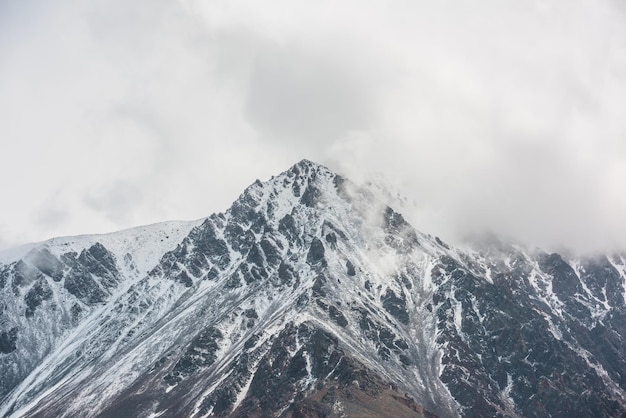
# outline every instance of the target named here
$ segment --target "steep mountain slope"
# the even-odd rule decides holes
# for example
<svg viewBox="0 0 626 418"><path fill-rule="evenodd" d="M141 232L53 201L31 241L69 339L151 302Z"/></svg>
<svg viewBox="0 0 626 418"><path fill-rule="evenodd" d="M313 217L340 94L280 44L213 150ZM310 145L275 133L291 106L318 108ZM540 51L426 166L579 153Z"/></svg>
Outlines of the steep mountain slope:
<svg viewBox="0 0 626 418"><path fill-rule="evenodd" d="M192 222L172 222L157 224L111 234L56 238L43 243L26 245L0 254L0 376L0 400L19 382L23 380L37 365L75 329L89 326L90 317L95 318L107 310L107 302L112 301L138 278L145 275L159 260L163 253L174 248L200 221Z"/></svg>
<svg viewBox="0 0 626 418"><path fill-rule="evenodd" d="M0 387L1 416L288 416L618 416L626 414L626 263L624 254L576 260L495 242L472 249L454 249L436 238L415 231L401 216L368 191L307 160L265 183L256 182L225 212L196 223L155 226L151 233L132 233L147 245L130 246L124 232L110 235L109 241L95 237L64 246L52 241L0 259L0 375L7 376ZM162 246L151 237L160 230L166 238Z"/></svg>

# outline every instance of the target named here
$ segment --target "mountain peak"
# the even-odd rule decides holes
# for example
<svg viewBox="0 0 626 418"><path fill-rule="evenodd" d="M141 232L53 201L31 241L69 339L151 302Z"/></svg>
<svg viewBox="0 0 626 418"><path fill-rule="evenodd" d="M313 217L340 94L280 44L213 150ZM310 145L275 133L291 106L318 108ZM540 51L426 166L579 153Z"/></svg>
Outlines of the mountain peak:
<svg viewBox="0 0 626 418"><path fill-rule="evenodd" d="M515 246L499 246L497 251L461 250L419 233L389 206L375 200L375 193L354 186L322 165L304 159L281 174L248 187L226 212L209 216L203 222L175 227L160 226L112 235L62 239L0 267L0 416L73 416L78 415L103 416L331 416L338 411L348 416L429 416L428 411L443 417L561 415L620 416L625 414L626 336L626 255L576 260L554 254L531 253Z"/></svg>
<svg viewBox="0 0 626 418"><path fill-rule="evenodd" d="M302 159L291 167L291 168L286 171L288 173L294 172L299 174L301 173L306 174L318 172L323 172L329 174L335 174L334 172L325 166L307 159Z"/></svg>
<svg viewBox="0 0 626 418"><path fill-rule="evenodd" d="M297 162L294 166L305 167L305 166L312 167L310 166L317 167L321 167L321 165L317 163L305 158Z"/></svg>

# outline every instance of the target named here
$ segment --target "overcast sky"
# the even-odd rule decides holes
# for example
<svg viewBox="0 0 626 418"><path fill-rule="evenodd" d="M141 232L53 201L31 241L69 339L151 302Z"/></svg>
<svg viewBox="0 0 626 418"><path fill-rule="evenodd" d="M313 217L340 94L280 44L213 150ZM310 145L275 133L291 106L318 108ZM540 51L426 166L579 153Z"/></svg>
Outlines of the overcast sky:
<svg viewBox="0 0 626 418"><path fill-rule="evenodd" d="M309 158L357 179L382 178L408 198L407 217L421 230L451 240L485 227L539 244L597 248L626 244L626 12L622 1L602 0L257 1L165 0L0 0L0 248L61 235L102 232L171 219L196 219L227 208L248 184L281 172L300 159Z"/></svg>

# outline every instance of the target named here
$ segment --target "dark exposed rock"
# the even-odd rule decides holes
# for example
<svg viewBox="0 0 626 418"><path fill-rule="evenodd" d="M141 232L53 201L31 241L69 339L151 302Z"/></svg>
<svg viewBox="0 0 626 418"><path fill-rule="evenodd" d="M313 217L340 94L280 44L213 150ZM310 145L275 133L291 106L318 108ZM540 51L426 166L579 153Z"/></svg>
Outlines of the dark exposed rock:
<svg viewBox="0 0 626 418"><path fill-rule="evenodd" d="M226 282L225 284L225 288L228 289L234 289L238 288L242 286L241 278L240 274L237 272L233 274L232 274Z"/></svg>
<svg viewBox="0 0 626 418"><path fill-rule="evenodd" d="M348 408L343 410L349 416L383 416L390 413L398 417L423 417L424 412L414 401L390 389L390 385L377 375L353 359L345 355L339 346L337 339L325 331L303 324L297 327L289 326L277 337L270 350L264 357L253 378L247 395L242 404L233 412L231 416L270 416L288 407L282 416L292 417L301 416L333 416L333 406L339 401ZM318 380L314 388L301 388L298 383L307 377L307 363L304 353L308 353L312 376ZM289 350L297 338L303 346L294 356L289 356Z"/></svg>
<svg viewBox="0 0 626 418"><path fill-rule="evenodd" d="M386 293L380 297L383 304L384 309L397 319L404 324L408 324L409 320L409 315L407 310L406 301L404 297L400 298L391 289L387 289Z"/></svg>
<svg viewBox="0 0 626 418"><path fill-rule="evenodd" d="M419 244L416 232L410 226L401 215L389 207L387 207L383 214L384 222L383 228L387 234L384 240L387 244L401 253L408 253Z"/></svg>
<svg viewBox="0 0 626 418"><path fill-rule="evenodd" d="M261 251L259 247L255 244L253 245L252 245L249 252L248 253L247 258L247 262L255 265L260 268L264 268L264 259Z"/></svg>
<svg viewBox="0 0 626 418"><path fill-rule="evenodd" d="M237 399L236 392L226 389L217 389L211 397L214 402L207 404L214 408L212 409L213 415L222 416L231 410L231 407Z"/></svg>
<svg viewBox="0 0 626 418"><path fill-rule="evenodd" d="M18 327L13 327L7 331L0 332L0 353L5 354L9 354L17 349L16 343L18 335Z"/></svg>
<svg viewBox="0 0 626 418"><path fill-rule="evenodd" d="M560 298L565 299L578 293L582 293L583 291L582 286L574 270L563 260L559 254L553 253L539 258L539 265L541 269L552 277L552 285L555 292Z"/></svg>
<svg viewBox="0 0 626 418"><path fill-rule="evenodd" d="M407 275L404 274L400 274L396 277L396 281L400 284L404 286L409 290L411 290L413 286L410 279Z"/></svg>
<svg viewBox="0 0 626 418"><path fill-rule="evenodd" d="M277 337L270 350L263 358L258 366L250 385L247 398L242 409L259 409L263 411L269 411L277 409L286 404L297 390L295 383L306 375L306 369L302 355L297 353L292 358L289 354L288 349L295 336L296 328L288 327ZM302 329L303 335L308 330Z"/></svg>
<svg viewBox="0 0 626 418"><path fill-rule="evenodd" d="M301 189L300 185L296 182L295 181L292 185L292 188L294 196L299 197L301 194Z"/></svg>
<svg viewBox="0 0 626 418"><path fill-rule="evenodd" d="M311 244L309 251L307 255L307 263L313 266L326 267L327 263L325 257L325 251L323 243L317 238L314 238Z"/></svg>
<svg viewBox="0 0 626 418"><path fill-rule="evenodd" d="M271 241L267 239L263 239L260 243L261 248L265 256L265 258L270 266L275 266L280 264L282 260L281 261L281 256L279 251L275 245Z"/></svg>
<svg viewBox="0 0 626 418"><path fill-rule="evenodd" d="M70 271L65 279L64 286L69 292L88 305L98 304L104 302L107 298L107 294L98 284L93 278L90 272L86 268L79 264L76 264Z"/></svg>
<svg viewBox="0 0 626 418"><path fill-rule="evenodd" d="M326 241L331 244L332 248L336 248L336 243L339 238L344 241L348 241L348 238L344 232L339 228L330 222L326 220L323 224L323 228L322 229L326 235Z"/></svg>
<svg viewBox="0 0 626 418"><path fill-rule="evenodd" d="M387 207L384 212L385 229L390 233L400 233L404 229L409 227L409 224L405 221L403 216L395 211L391 208Z"/></svg>
<svg viewBox="0 0 626 418"><path fill-rule="evenodd" d="M255 240L254 234L250 230L246 230L240 225L234 222L229 222L224 231L224 235L229 245L236 251L243 253L248 250ZM223 251L228 252L227 247L223 246ZM220 244L218 239L215 244Z"/></svg>
<svg viewBox="0 0 626 418"><path fill-rule="evenodd" d="M244 315L248 318L258 319L258 315L255 309L251 308L244 311Z"/></svg>
<svg viewBox="0 0 626 418"><path fill-rule="evenodd" d="M208 280L215 280L220 274L219 269L214 266L209 269L209 270L203 277L203 279Z"/></svg>
<svg viewBox="0 0 626 418"><path fill-rule="evenodd" d="M257 218L258 214L256 210L258 204L256 191L262 183L255 183L247 188L244 192L232 205L229 211L234 221L240 224L247 224Z"/></svg>
<svg viewBox="0 0 626 418"><path fill-rule="evenodd" d="M115 288L119 282L119 274L112 254L100 243L96 243L88 249L82 251L77 260L84 268L98 278L99 282L105 290L110 290Z"/></svg>
<svg viewBox="0 0 626 418"><path fill-rule="evenodd" d="M10 267L8 266L4 266L0 264L0 289L4 288L9 278L10 272Z"/></svg>
<svg viewBox="0 0 626 418"><path fill-rule="evenodd" d="M355 268L353 264L350 260L347 260L346 263L346 267L348 276L355 276L356 274Z"/></svg>
<svg viewBox="0 0 626 418"><path fill-rule="evenodd" d="M278 277L281 284L286 285L291 285L297 276L291 266L287 263L283 261L280 265L278 271Z"/></svg>
<svg viewBox="0 0 626 418"><path fill-rule="evenodd" d="M538 312L546 307L539 304L532 297L529 283L523 279L524 272L511 263L515 273L501 273L494 276L494 284L479 280L450 257L442 257L441 270L433 270L433 278L440 286L433 299L442 332L437 340L448 344L441 362L445 365L441 377L462 407L462 415L473 416L493 415L504 406L495 394L510 384L512 397L521 416L592 416L613 416L619 408L599 377L576 352L546 329L550 327L546 322L546 317ZM541 268L552 277L562 299L568 301L579 292L579 282L573 270L557 255L542 255L539 260ZM453 289L447 285L455 286L454 299L462 305L461 334L456 330L453 305L445 294ZM565 337L571 341L572 334L585 335L589 332L577 322L570 322ZM616 357L610 349L604 353L615 361ZM578 394L584 392L584 408ZM577 345L585 339L577 337ZM582 387L594 388L587 392ZM593 403L593 412L588 408Z"/></svg>
<svg viewBox="0 0 626 418"><path fill-rule="evenodd" d="M176 281L182 284L186 287L190 287L194 284L192 280L189 276L186 271L181 271L178 275L175 280Z"/></svg>
<svg viewBox="0 0 626 418"><path fill-rule="evenodd" d="M295 218L291 215L287 213L279 222L279 230L285 237L291 241L295 242L299 242L299 231L296 225Z"/></svg>
<svg viewBox="0 0 626 418"><path fill-rule="evenodd" d="M328 307L328 311L331 319L339 325L343 327L347 326L348 325L348 321L344 315L334 306L333 305L329 305Z"/></svg>
<svg viewBox="0 0 626 418"><path fill-rule="evenodd" d="M222 333L216 328L210 327L200 332L192 341L187 348L185 352L176 363L171 372L163 378L170 385L175 385L201 369L211 365L216 360L216 353L219 347L219 342L223 337Z"/></svg>
<svg viewBox="0 0 626 418"><path fill-rule="evenodd" d="M260 234L264 232L268 229L267 221L264 216L264 215L258 212L254 212L254 217L250 219L250 231L255 234Z"/></svg>
<svg viewBox="0 0 626 418"><path fill-rule="evenodd" d="M241 263L237 271L238 275L242 277L246 284L251 284L262 280L267 277L267 271L255 265L251 265L246 263Z"/></svg>
<svg viewBox="0 0 626 418"><path fill-rule="evenodd" d="M27 307L25 313L26 317L32 317L36 308L41 305L43 301L51 299L53 294L51 289L45 280L40 279L33 285L26 295L24 299Z"/></svg>
<svg viewBox="0 0 626 418"><path fill-rule="evenodd" d="M100 243L96 243L88 249L82 252L78 259L82 264L86 266L90 265L94 274L100 275L104 275L107 273L111 273L115 275L119 274L112 254Z"/></svg>
<svg viewBox="0 0 626 418"><path fill-rule="evenodd" d="M315 297L322 297L326 296L326 292L324 290L324 286L326 282L326 278L322 275L321 274L316 277L314 284L312 288L312 292Z"/></svg>
<svg viewBox="0 0 626 418"><path fill-rule="evenodd" d="M449 250L450 248L447 244L442 241L439 237L435 237L435 239L436 243L445 248Z"/></svg>
<svg viewBox="0 0 626 418"><path fill-rule="evenodd" d="M301 198L301 203L309 207L314 207L318 202L322 194L320 190L313 184L309 184L306 189Z"/></svg>
<svg viewBox="0 0 626 418"><path fill-rule="evenodd" d="M301 311L302 310L309 304L310 300L309 296L305 293L301 294L296 300L296 308Z"/></svg>
<svg viewBox="0 0 626 418"><path fill-rule="evenodd" d="M61 255L60 258L63 263L69 267L73 267L77 262L77 259L78 255L76 252L72 251L68 252Z"/></svg>
<svg viewBox="0 0 626 418"><path fill-rule="evenodd" d="M214 280L219 274L219 270L224 268L230 264L230 253L225 241L219 238L216 233L216 228L214 223L221 220L214 216L205 221L203 224L193 229L185 240L171 253L167 254L163 258L160 263L163 274L174 279L181 271L177 263L181 262L191 274L197 277L202 277L207 280Z"/></svg>

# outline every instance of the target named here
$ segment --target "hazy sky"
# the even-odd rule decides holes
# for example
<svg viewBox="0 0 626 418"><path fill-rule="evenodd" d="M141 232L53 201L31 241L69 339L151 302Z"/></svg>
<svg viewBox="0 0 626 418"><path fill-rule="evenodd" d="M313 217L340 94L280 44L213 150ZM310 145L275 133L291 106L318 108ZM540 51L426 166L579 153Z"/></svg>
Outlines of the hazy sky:
<svg viewBox="0 0 626 418"><path fill-rule="evenodd" d="M375 173L409 198L408 216L418 229L450 239L486 227L544 245L559 243L579 247L626 245L626 7L619 0L440 0L385 1L89 0L0 0L0 248L59 235L100 232L171 219L196 219L227 208L249 183L278 173L305 157L361 180Z"/></svg>

